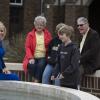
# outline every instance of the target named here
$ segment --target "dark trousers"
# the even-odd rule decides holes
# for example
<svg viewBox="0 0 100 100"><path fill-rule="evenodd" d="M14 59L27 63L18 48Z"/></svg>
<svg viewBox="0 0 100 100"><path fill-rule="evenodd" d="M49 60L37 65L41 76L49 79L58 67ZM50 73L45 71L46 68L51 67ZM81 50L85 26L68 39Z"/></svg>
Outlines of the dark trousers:
<svg viewBox="0 0 100 100"><path fill-rule="evenodd" d="M78 85L64 85L64 84L60 86L70 88L74 89L78 89Z"/></svg>
<svg viewBox="0 0 100 100"><path fill-rule="evenodd" d="M33 64L29 64L28 62L27 70L28 68L28 72L31 77L33 77L41 83L42 81L42 75L46 65L46 58L38 58L40 59L35 59L35 63Z"/></svg>

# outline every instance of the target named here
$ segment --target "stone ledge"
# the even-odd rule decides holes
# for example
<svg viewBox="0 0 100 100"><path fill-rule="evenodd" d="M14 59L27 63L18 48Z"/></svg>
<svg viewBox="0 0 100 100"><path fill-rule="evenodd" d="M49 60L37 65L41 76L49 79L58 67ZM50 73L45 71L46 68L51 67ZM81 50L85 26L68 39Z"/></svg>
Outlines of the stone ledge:
<svg viewBox="0 0 100 100"><path fill-rule="evenodd" d="M85 92L73 89L60 87L51 85L48 85L36 83L25 82L17 81L1 81L0 84L0 90L2 89L6 90L10 90L19 92L23 92L26 93L24 92L36 94L49 97L56 97L56 99L63 100L61 99L66 100L100 100L100 99L95 96ZM15 88L12 88L13 87Z"/></svg>
<svg viewBox="0 0 100 100"><path fill-rule="evenodd" d="M11 70L17 70L20 71L18 70L23 71L23 64L21 63L5 63L8 69ZM87 75L85 76L94 77L100 77L100 70L98 70L92 75Z"/></svg>
<svg viewBox="0 0 100 100"><path fill-rule="evenodd" d="M5 64L7 68L7 69L12 70L24 71L23 70L23 64L21 63L5 63Z"/></svg>

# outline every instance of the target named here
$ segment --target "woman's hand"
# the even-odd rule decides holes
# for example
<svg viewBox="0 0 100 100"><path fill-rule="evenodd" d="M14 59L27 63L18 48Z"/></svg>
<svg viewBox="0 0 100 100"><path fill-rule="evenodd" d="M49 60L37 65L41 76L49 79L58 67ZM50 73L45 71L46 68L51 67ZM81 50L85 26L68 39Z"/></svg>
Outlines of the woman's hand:
<svg viewBox="0 0 100 100"><path fill-rule="evenodd" d="M35 60L34 59L30 59L29 62L30 64L34 64L35 62Z"/></svg>
<svg viewBox="0 0 100 100"><path fill-rule="evenodd" d="M11 74L11 72L6 68L4 68L3 71L3 73L7 74Z"/></svg>

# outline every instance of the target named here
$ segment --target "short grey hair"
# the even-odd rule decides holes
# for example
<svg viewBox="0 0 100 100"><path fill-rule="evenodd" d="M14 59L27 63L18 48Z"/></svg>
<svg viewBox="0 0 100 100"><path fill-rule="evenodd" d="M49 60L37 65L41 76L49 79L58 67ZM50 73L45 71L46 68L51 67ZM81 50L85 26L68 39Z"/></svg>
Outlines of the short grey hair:
<svg viewBox="0 0 100 100"><path fill-rule="evenodd" d="M39 21L41 21L45 27L47 22L47 21L45 17L43 16L39 16L35 17L34 21L34 25Z"/></svg>
<svg viewBox="0 0 100 100"><path fill-rule="evenodd" d="M78 22L88 23L88 19L84 17L80 17L77 19L77 23Z"/></svg>

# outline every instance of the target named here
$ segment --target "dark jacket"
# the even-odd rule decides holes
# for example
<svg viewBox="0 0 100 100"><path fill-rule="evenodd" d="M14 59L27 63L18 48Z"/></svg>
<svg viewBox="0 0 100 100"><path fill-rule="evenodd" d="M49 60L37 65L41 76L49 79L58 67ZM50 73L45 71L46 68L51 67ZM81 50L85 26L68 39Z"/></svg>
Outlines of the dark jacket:
<svg viewBox="0 0 100 100"><path fill-rule="evenodd" d="M79 50L75 44L71 43L69 44L66 46L65 47L63 43L59 48L58 57L57 66L55 68L56 71L55 71L54 75L57 75L56 72L57 71L60 69L60 74L61 72L64 77L65 78L61 79L61 85L68 86L74 86L78 85L80 80L79 65L80 55ZM57 68L58 65L58 70Z"/></svg>
<svg viewBox="0 0 100 100"><path fill-rule="evenodd" d="M58 49L58 48L62 42L61 41L58 36L51 40L50 44L49 42L48 53L48 57L47 61L49 61L47 63L54 66L56 64L57 58L56 60Z"/></svg>
<svg viewBox="0 0 100 100"><path fill-rule="evenodd" d="M98 66L97 60L99 52L100 52L100 39L99 34L95 31L91 29L90 29L88 33L84 44L83 47L81 54L80 64L83 65L85 73L87 74L91 74L94 73Z"/></svg>
<svg viewBox="0 0 100 100"><path fill-rule="evenodd" d="M0 41L0 73L3 71L1 70L5 68L5 65L3 59L5 52L4 48L2 46L2 41Z"/></svg>

